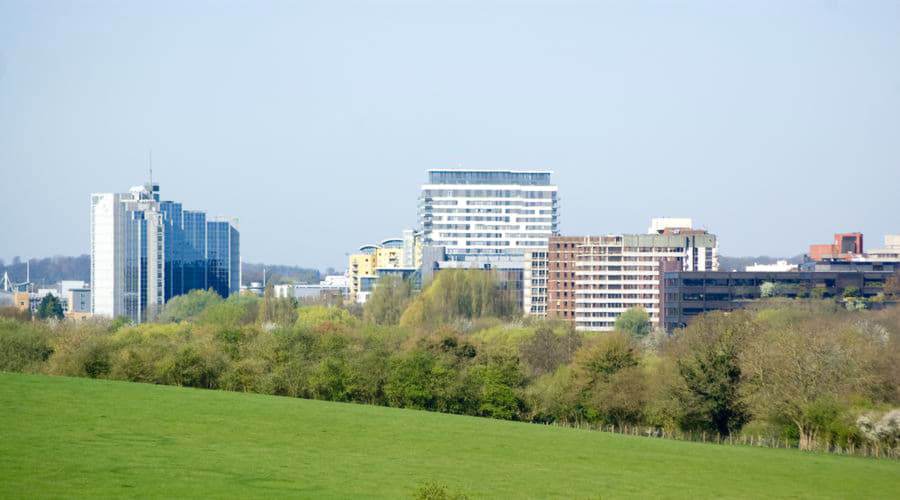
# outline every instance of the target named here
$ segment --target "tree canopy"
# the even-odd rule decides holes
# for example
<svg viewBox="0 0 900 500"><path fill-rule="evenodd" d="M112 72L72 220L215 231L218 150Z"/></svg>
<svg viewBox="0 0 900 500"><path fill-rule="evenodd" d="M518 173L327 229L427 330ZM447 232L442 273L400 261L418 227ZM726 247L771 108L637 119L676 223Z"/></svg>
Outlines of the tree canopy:
<svg viewBox="0 0 900 500"><path fill-rule="evenodd" d="M645 310L641 308L630 308L622 313L616 320L615 325L615 329L629 334L638 339L642 338L651 332L652 326L649 316Z"/></svg>
<svg viewBox="0 0 900 500"><path fill-rule="evenodd" d="M40 319L49 319L53 318L58 319L63 319L64 314L61 302L57 297L51 294L47 294L41 301L37 310L37 317Z"/></svg>

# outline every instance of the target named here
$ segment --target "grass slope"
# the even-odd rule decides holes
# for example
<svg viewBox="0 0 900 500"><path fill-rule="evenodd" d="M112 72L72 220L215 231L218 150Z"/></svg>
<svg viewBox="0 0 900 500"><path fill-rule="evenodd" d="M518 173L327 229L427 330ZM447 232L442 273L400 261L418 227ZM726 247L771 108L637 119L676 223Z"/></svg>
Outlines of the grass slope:
<svg viewBox="0 0 900 500"><path fill-rule="evenodd" d="M409 497L422 480L439 480L474 497L508 498L728 497L896 497L900 491L900 463L758 448L687 443L424 412L246 394L91 380L0 373L0 496L21 498L74 496L231 497Z"/></svg>

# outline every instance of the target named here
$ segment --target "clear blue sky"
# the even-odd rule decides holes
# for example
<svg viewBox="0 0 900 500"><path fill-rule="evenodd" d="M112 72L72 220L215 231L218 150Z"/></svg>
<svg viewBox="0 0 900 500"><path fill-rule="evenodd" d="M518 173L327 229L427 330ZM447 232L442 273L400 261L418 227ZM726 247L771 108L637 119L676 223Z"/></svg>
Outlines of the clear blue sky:
<svg viewBox="0 0 900 500"><path fill-rule="evenodd" d="M146 180L149 148L163 195L193 208L241 218L243 260L344 268L346 253L367 242L377 242L415 224L418 190L430 167L553 169L562 199L561 226L564 234L645 232L650 216L688 216L719 235L723 255L794 255L840 231L864 231L868 246L879 245L884 233L900 232L900 1L574 2L451 1L443 2L137 2L0 0L0 258L89 253L89 193L122 190Z"/></svg>

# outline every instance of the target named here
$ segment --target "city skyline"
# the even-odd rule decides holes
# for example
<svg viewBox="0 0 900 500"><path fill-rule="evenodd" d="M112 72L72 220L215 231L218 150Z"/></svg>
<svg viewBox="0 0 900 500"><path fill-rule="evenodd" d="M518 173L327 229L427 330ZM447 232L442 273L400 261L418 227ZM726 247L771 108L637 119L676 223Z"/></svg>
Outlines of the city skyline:
<svg viewBox="0 0 900 500"><path fill-rule="evenodd" d="M78 5L0 1L0 16L11 21L0 28L0 161L8 188L0 198L1 258L89 254L88 195L97 191L115 191L147 176L149 150L153 150L155 178L173 199L189 199L210 213L240 216L244 261L342 268L348 251L416 226L416 201L430 168L552 170L560 196L560 234L641 233L651 217L687 217L718 235L722 256L793 256L838 232L863 232L871 243L898 231L900 168L900 35L895 29L900 7L893 2L725 5L701 2L679 6L535 4L511 11L501 2L462 3L452 6L303 4L256 9L226 2L212 14L205 7L164 3L141 5L106 3Z"/></svg>

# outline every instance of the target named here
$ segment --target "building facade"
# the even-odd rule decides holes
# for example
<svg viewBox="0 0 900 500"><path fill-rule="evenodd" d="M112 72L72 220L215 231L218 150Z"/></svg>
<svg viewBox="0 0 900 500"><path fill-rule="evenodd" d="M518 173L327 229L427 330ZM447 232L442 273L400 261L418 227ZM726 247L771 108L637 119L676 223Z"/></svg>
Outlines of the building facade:
<svg viewBox="0 0 900 500"><path fill-rule="evenodd" d="M395 238L384 240L378 245L364 245L354 254L349 255L347 275L350 300L359 303L365 303L378 277L389 274L394 270L404 270L403 275L418 271L422 257L422 242L420 233L412 230L405 230L402 238Z"/></svg>
<svg viewBox="0 0 900 500"><path fill-rule="evenodd" d="M180 203L160 200L158 184L151 183L131 188L128 193L95 193L91 196L91 311L94 315L112 317L126 316L136 322L152 319L169 299L196 289L214 288L223 298L239 290L240 280L239 232L235 221L207 222L204 212L184 211Z"/></svg>
<svg viewBox="0 0 900 500"><path fill-rule="evenodd" d="M850 260L855 256L862 255L864 252L862 233L854 232L856 233L838 233L834 235L834 242L831 244L816 244L810 245L809 252L810 259L814 261L831 260Z"/></svg>
<svg viewBox="0 0 900 500"><path fill-rule="evenodd" d="M83 319L91 316L91 290L87 288L68 288L64 296L66 300L67 307L65 313L65 317L73 319Z"/></svg>
<svg viewBox="0 0 900 500"><path fill-rule="evenodd" d="M828 270L781 272L665 272L661 283L662 301L662 323L667 331L686 326L694 317L707 312L735 310L762 296L761 286L766 282L779 286L782 295L793 298L807 296L840 297L846 288L855 286L863 297L873 297L882 292L884 281L895 273L892 267L888 270L877 271L865 270L852 270L832 271Z"/></svg>
<svg viewBox="0 0 900 500"><path fill-rule="evenodd" d="M716 236L705 231L688 228L655 228L651 225L652 235L560 236L550 238L546 264L532 264L533 267L547 266L546 316L571 321L578 331L612 331L617 318L629 308L640 308L646 311L655 327L661 325L660 276L667 270L704 271L718 270L718 249Z"/></svg>
<svg viewBox="0 0 900 500"><path fill-rule="evenodd" d="M443 246L449 255L465 255L516 254L524 257L524 251L546 247L550 236L558 233L558 188L550 182L551 171L470 170L454 169L436 169L429 171L429 183L422 185L419 203L419 222L425 246Z"/></svg>
<svg viewBox="0 0 900 500"><path fill-rule="evenodd" d="M525 314L537 317L546 317L547 313L549 252L547 247L528 251L525 254L523 270L523 310Z"/></svg>

